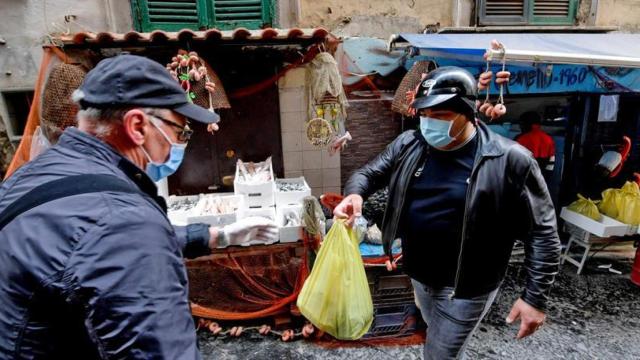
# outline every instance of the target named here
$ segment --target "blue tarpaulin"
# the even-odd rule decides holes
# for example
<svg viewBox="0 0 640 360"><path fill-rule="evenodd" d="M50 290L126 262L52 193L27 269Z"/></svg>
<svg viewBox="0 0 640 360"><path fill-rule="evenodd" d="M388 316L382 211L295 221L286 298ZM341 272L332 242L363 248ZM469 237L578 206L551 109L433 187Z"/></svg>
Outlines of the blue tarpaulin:
<svg viewBox="0 0 640 360"><path fill-rule="evenodd" d="M493 39L499 40L508 49L553 52L581 55L583 54L640 58L640 35L634 34L519 34L499 33L497 34L404 34L400 36L420 51L418 55L407 59L406 67L411 67L416 60L433 60L440 66L457 66L465 68L477 76L484 70L486 65L483 56ZM507 64L507 69L513 73L507 90L507 94L589 93L613 93L640 92L640 69L616 68L597 66L514 62ZM494 62L491 67L493 71L499 71L501 65ZM497 90L493 87L492 94Z"/></svg>

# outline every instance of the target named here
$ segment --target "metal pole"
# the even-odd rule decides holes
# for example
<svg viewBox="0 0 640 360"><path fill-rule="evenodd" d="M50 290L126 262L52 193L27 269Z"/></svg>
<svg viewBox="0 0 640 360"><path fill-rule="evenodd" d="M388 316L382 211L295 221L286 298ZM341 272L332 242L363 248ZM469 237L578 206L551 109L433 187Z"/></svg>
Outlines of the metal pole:
<svg viewBox="0 0 640 360"><path fill-rule="evenodd" d="M590 65L616 67L640 68L640 58L600 55L580 54L556 52L528 50L517 50L509 49L501 50L489 49L487 52L489 61L507 61L554 64L563 64Z"/></svg>

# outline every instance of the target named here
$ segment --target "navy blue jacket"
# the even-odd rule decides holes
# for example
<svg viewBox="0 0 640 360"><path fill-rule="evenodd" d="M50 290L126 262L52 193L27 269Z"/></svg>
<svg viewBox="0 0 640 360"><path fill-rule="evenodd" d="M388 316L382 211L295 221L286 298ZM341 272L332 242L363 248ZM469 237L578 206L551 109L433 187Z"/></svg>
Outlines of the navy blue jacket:
<svg viewBox="0 0 640 360"><path fill-rule="evenodd" d="M91 174L115 175L140 189L140 193L107 192L83 194L55 200L25 212L7 225L0 233L0 359L79 359L199 359L193 320L190 313L186 270L183 263L182 254L191 233L191 240L199 238L196 248L203 251L206 227L175 228L167 221L165 203L156 196L157 190L150 178L140 169L103 142L74 128L65 131L58 144L21 168L0 186L0 211L38 185L70 175Z"/></svg>

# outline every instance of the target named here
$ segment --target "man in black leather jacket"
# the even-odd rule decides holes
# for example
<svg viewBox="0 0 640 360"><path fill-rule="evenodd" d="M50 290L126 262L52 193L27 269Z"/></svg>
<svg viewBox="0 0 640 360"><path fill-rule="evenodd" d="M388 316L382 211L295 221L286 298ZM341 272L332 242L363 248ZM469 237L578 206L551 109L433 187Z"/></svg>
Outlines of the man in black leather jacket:
<svg viewBox="0 0 640 360"><path fill-rule="evenodd" d="M476 118L477 83L471 74L461 68L443 67L432 71L418 86L412 106L420 116L420 129L403 133L375 158L353 174L345 186L346 197L334 212L337 217L349 217L349 222L361 214L363 198L388 185L389 195L387 210L383 222L383 239L385 251L390 257L391 244L397 237L402 239L404 269L412 278L417 302L429 327L424 359L456 358L463 355L466 343L488 310L504 277L514 241L521 238L525 244L526 287L508 315L507 322L521 321L517 339L534 333L544 322L547 295L558 270L560 251L555 212L546 185L536 161L527 150L516 143L494 133Z"/></svg>

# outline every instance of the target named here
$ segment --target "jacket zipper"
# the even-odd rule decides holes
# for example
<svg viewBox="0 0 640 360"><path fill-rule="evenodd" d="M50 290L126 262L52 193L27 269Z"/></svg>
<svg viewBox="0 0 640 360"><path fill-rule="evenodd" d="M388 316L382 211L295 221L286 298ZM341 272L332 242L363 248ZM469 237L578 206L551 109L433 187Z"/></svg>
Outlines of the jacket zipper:
<svg viewBox="0 0 640 360"><path fill-rule="evenodd" d="M402 189L401 200L399 208L399 214L401 216L403 210L406 197L406 192L411 182L410 179L415 175L417 167L423 162L426 161L428 154L428 148L426 148L427 154L420 155L417 162L413 165L410 174L411 174L405 183ZM398 224L398 220L400 217L399 215L397 220L393 222L395 223L394 228L392 233L396 235ZM392 254L393 243L396 239L395 238L391 240L389 247L389 254Z"/></svg>
<svg viewBox="0 0 640 360"><path fill-rule="evenodd" d="M469 202L469 198L471 191L472 184L471 184L477 169L483 158L479 155L476 155L473 168L469 178L467 180L467 188L465 196L465 206L463 216L463 220L461 240L460 247L457 264L456 272L453 289L449 296L449 299L452 300L456 293L459 281L460 274L461 270L462 258L463 250L466 237L466 229L468 208ZM476 150L480 153L480 147Z"/></svg>

